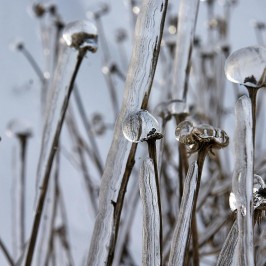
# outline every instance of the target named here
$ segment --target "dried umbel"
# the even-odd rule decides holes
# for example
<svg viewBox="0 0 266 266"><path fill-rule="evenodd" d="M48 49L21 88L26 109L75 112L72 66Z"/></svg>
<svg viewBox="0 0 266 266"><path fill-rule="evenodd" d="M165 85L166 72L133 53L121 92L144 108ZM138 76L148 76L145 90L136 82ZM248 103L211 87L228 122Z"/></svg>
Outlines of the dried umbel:
<svg viewBox="0 0 266 266"><path fill-rule="evenodd" d="M175 132L176 138L178 141L186 145L189 145L189 151L193 153L201 149L202 147L207 145L211 149L209 150L215 149L219 149L225 147L229 144L229 138L225 131L207 124L202 124L197 126L193 126L193 124L189 121L182 121L177 127Z"/></svg>
<svg viewBox="0 0 266 266"><path fill-rule="evenodd" d="M87 50L93 53L97 52L98 44L98 35L96 26L90 21L88 20L81 20L83 21L78 21L72 22L66 25L63 32L63 38L68 46L72 47L78 50L83 49Z"/></svg>

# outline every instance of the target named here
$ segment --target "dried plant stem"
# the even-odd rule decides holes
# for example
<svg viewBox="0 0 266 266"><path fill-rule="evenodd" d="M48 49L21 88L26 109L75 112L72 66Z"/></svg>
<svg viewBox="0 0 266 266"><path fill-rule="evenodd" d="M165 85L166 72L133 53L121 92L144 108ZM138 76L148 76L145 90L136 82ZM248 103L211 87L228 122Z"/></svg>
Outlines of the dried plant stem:
<svg viewBox="0 0 266 266"><path fill-rule="evenodd" d="M0 239L0 249L2 249L4 255L8 262L10 266L15 266L15 263L12 258L7 248L1 238Z"/></svg>
<svg viewBox="0 0 266 266"><path fill-rule="evenodd" d="M73 73L71 78L67 93L65 97L61 110L61 115L58 121L56 128L55 134L53 139L52 146L51 150L49 151L49 155L46 168L41 187L40 195L38 199L37 208L34 219L28 250L26 256L26 260L25 265L30 266L32 262L34 252L36 244L36 241L39 229L40 222L43 210L46 195L48 187L50 174L52 167L55 154L57 150L60 135L64 120L71 94L77 74L83 59L86 53L86 50L80 50L78 54L76 65Z"/></svg>
<svg viewBox="0 0 266 266"><path fill-rule="evenodd" d="M161 204L160 189L160 182L158 173L157 158L156 145L156 141L155 139L151 139L147 141L148 147L149 156L152 160L154 165L154 178L155 176L156 189L158 201L159 216L160 222L160 245L160 260L162 264L162 251L163 235L162 216Z"/></svg>
<svg viewBox="0 0 266 266"><path fill-rule="evenodd" d="M253 140L253 146L255 150L256 129L256 106L257 94L258 90L256 88L248 87L247 87L250 99L251 99L252 115L252 120L253 124L252 128Z"/></svg>
<svg viewBox="0 0 266 266"><path fill-rule="evenodd" d="M91 266L102 265L107 262L107 265L111 265L113 257L119 226L120 216L127 185L128 179L134 164L134 158L137 145L128 143L123 137L122 128L122 124L128 113L139 109L143 101L147 101L149 95L151 90L157 63L167 7L168 1L159 1L143 0L142 7L136 24L135 37L135 41L125 86L125 91L123 99L121 111L116 121L114 136L107 158L101 184L99 202L99 208L94 227L87 264ZM145 100L142 100L144 96Z"/></svg>
<svg viewBox="0 0 266 266"><path fill-rule="evenodd" d="M76 85L73 92L74 94L74 98L76 102L76 105L80 114L80 116L84 125L85 128L88 135L88 138L91 144L92 150L93 150L93 154L92 155L100 175L102 175L103 171L103 165L100 156L99 147L98 149L97 143L94 136L92 129L87 117L84 106L79 93L77 86Z"/></svg>
<svg viewBox="0 0 266 266"><path fill-rule="evenodd" d="M191 227L192 244L193 250L193 264L194 266L198 266L200 261L199 260L199 253L198 234L197 225L196 214L196 210L197 204L196 204L198 196L200 186L202 171L205 158L208 152L208 146L203 146L198 152L197 164L198 166L198 174L196 190L195 195L195 202L193 206L192 220Z"/></svg>
<svg viewBox="0 0 266 266"><path fill-rule="evenodd" d="M111 266L114 256L114 254L117 238L119 228L119 224L125 195L128 182L131 173L134 165L135 163L135 155L137 147L137 143L133 143L131 147L131 148L127 163L127 166L125 170L122 182L120 188L117 200L117 202L112 202L114 209L114 221L112 227L113 227L112 234L110 240L110 244L107 261L106 266Z"/></svg>
<svg viewBox="0 0 266 266"><path fill-rule="evenodd" d="M44 76L42 71L38 64L30 52L23 46L20 50L30 64L37 75L42 83L44 83Z"/></svg>
<svg viewBox="0 0 266 266"><path fill-rule="evenodd" d="M25 174L26 166L26 158L27 142L28 136L24 135L19 136L19 137L21 152L20 156L21 158L21 167L20 186L20 211L19 209L20 215L20 250L23 251L25 242L25 228L26 230L25 222L25 218L26 212L25 205L26 185L26 178Z"/></svg>

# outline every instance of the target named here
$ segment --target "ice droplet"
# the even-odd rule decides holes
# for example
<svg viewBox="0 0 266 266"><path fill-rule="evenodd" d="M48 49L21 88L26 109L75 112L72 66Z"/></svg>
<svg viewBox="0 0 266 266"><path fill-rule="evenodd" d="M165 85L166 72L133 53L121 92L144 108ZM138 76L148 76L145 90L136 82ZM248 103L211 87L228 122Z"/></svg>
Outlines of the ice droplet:
<svg viewBox="0 0 266 266"><path fill-rule="evenodd" d="M63 38L68 46L72 47L78 50L84 48L94 53L97 51L98 45L98 35L96 26L91 21L87 20L80 20L82 21L78 21L72 22L66 25L63 32Z"/></svg>
<svg viewBox="0 0 266 266"><path fill-rule="evenodd" d="M140 142L148 136L153 132L154 133L159 131L159 124L158 122L148 111L144 110L140 110L131 113L127 116L122 125L124 137L131 142L137 143Z"/></svg>
<svg viewBox="0 0 266 266"><path fill-rule="evenodd" d="M227 59L225 63L225 72L227 79L232 82L244 85L250 87L258 88L262 87L266 85L266 48L261 46L249 46L251 47L246 47L238 50L232 53Z"/></svg>
<svg viewBox="0 0 266 266"><path fill-rule="evenodd" d="M191 131L192 133L193 128L193 124L191 122L187 121L182 121L184 122L179 123L175 131L176 140L184 144L193 144L192 139L190 142Z"/></svg>

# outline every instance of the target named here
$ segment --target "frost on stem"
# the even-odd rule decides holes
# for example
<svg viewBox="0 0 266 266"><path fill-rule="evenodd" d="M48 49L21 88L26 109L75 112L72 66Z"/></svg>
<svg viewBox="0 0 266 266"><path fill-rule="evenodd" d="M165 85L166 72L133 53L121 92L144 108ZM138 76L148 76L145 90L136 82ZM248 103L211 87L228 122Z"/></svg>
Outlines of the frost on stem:
<svg viewBox="0 0 266 266"><path fill-rule="evenodd" d="M256 88L260 88L266 86L266 48L262 46L252 46L248 47L242 48L232 53L227 59L225 63L225 72L227 79L232 82L237 83L243 85L247 87Z"/></svg>
<svg viewBox="0 0 266 266"><path fill-rule="evenodd" d="M98 35L96 26L90 21L88 20L81 20L83 21L78 21L72 22L66 25L63 32L63 38L68 46L72 47L78 50L83 49L87 50L94 53L97 51L98 45Z"/></svg>

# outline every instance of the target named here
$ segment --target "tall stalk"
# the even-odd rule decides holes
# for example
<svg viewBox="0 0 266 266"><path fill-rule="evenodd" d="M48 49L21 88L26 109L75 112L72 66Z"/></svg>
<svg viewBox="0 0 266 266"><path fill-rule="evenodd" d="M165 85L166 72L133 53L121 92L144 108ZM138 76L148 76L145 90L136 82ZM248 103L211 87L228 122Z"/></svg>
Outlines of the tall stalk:
<svg viewBox="0 0 266 266"><path fill-rule="evenodd" d="M62 105L59 119L56 126L55 134L53 138L51 149L47 152L49 152L47 163L41 185L41 191L38 199L37 208L35 214L34 221L31 234L29 245L26 256L25 265L30 266L32 262L33 257L36 244L36 240L38 235L39 227L43 211L44 204L47 192L49 182L50 174L52 168L54 157L56 153L58 145L60 135L64 120L70 98L71 93L73 89L75 80L79 69L83 59L86 53L86 50L80 50L78 54L75 68L71 78L69 86Z"/></svg>
<svg viewBox="0 0 266 266"><path fill-rule="evenodd" d="M144 96L148 99L152 85L159 53L162 34L167 6L168 1L161 1L143 0L141 10L137 20L135 32L135 41L126 81L124 95L121 110L116 121L113 140L107 158L100 189L99 208L94 227L87 264L91 266L96 265L103 265L107 260L109 249L115 245L118 227L114 225L119 223L124 196L126 189L121 190L121 194L119 204L117 203L123 177L125 188L126 187L130 171L125 170L130 166L126 163L134 164L134 155L136 148L136 144L129 143L124 137L122 131L122 124L128 114L133 111L139 110L142 104ZM109 254L112 258L114 254ZM116 210L116 215L113 214ZM115 218L117 219L115 224Z"/></svg>

